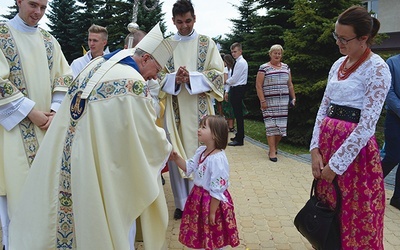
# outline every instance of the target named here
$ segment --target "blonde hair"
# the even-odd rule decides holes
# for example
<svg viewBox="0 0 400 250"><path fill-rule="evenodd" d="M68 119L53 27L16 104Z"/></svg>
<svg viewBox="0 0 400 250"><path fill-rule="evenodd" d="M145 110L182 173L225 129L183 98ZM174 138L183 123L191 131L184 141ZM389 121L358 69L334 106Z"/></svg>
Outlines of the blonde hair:
<svg viewBox="0 0 400 250"><path fill-rule="evenodd" d="M275 44L274 46L273 44L269 50L269 54L271 54L272 51L280 50L283 55L283 53L284 51L282 46L279 44Z"/></svg>
<svg viewBox="0 0 400 250"><path fill-rule="evenodd" d="M88 32L91 33L102 34L104 40L108 40L108 32L106 28L105 27L94 24L93 24L89 27Z"/></svg>

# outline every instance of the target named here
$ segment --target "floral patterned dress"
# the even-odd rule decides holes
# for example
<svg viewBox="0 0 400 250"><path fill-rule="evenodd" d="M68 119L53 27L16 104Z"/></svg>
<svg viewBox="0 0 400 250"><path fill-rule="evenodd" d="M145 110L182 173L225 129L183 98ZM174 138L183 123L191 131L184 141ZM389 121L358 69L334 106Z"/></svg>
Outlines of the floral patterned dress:
<svg viewBox="0 0 400 250"><path fill-rule="evenodd" d="M197 249L212 249L221 248L229 245L234 248L240 244L236 222L233 201L227 189L229 185L229 167L227 158L224 151L219 152L208 156L203 156L206 146L200 146L192 159L187 160L186 164L188 176L193 173L194 177L194 186L187 199L183 213L180 228L179 241L187 247ZM210 203L212 197L221 200L215 216L216 223L215 227L209 224Z"/></svg>

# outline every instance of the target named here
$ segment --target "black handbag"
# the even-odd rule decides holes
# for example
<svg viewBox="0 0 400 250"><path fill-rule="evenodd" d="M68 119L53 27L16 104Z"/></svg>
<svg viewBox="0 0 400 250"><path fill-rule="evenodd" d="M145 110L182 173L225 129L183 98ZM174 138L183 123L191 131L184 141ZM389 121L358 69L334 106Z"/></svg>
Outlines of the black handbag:
<svg viewBox="0 0 400 250"><path fill-rule="evenodd" d="M336 190L337 200L335 211L333 210L326 205L321 203L316 196L316 190L317 180L315 178L311 188L310 198L302 209L299 211L294 220L294 224L297 229L310 243L317 250L341 250L340 223L338 216L341 205L341 194L336 178L333 182Z"/></svg>

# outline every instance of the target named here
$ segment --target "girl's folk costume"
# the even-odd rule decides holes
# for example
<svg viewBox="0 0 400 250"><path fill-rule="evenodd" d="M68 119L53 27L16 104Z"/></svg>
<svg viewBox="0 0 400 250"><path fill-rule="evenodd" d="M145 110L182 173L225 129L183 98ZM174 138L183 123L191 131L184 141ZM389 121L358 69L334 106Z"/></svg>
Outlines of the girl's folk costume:
<svg viewBox="0 0 400 250"><path fill-rule="evenodd" d="M221 248L229 245L236 248L240 243L236 222L233 202L229 192L227 189L229 185L229 165L224 151L219 152L208 156L203 154L206 148L205 146L200 146L192 159L188 160L186 166L187 168L186 175L194 174L194 186L187 200L183 213L180 229L179 241L187 247L198 249L211 249ZM215 215L216 226L209 225L210 203L212 197L221 201Z"/></svg>

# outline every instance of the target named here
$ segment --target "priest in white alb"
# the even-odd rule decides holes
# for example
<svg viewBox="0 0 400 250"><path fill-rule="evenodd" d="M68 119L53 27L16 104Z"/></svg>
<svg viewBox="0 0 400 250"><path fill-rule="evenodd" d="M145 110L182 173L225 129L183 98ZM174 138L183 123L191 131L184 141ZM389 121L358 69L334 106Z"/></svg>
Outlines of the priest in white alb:
<svg viewBox="0 0 400 250"><path fill-rule="evenodd" d="M38 23L46 12L47 0L17 0L18 12L13 18L5 22L0 22L0 217L3 236L2 241L4 247L8 250L8 223L12 218L20 195L20 191L46 131L58 110L67 90L67 86L72 82L72 73L59 44L53 36L42 28L38 27Z"/></svg>
<svg viewBox="0 0 400 250"><path fill-rule="evenodd" d="M222 101L223 95L223 73L224 65L221 56L215 43L210 37L198 34L193 28L196 19L193 6L191 2L186 0L179 0L174 5L172 10L173 16L172 20L178 31L171 39L178 39L181 41L174 52L173 57L166 65L167 72L161 82L163 92L160 96L160 100L164 99L165 105L165 128L168 134L174 149L185 159L192 157L199 145L197 134L198 125L201 118L205 115L215 113L212 101L213 98L218 101ZM193 185L192 181L188 179L183 179L177 166L172 162L168 163L172 189L176 208L174 215L174 219L180 219L188 195Z"/></svg>

